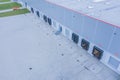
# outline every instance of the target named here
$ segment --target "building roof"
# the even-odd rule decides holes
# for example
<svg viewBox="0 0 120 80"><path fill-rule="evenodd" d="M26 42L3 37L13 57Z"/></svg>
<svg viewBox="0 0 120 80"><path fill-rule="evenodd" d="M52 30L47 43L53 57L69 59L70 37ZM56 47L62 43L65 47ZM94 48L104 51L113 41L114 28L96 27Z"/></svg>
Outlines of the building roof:
<svg viewBox="0 0 120 80"><path fill-rule="evenodd" d="M51 3L49 4L54 4L68 9L72 10L84 15L91 17L104 22L115 26L118 27L120 27L120 14L119 16L120 12L120 0L46 0L44 1ZM21 1L26 2L31 6L38 9L41 8L39 7L45 4L39 4L45 0L23 0Z"/></svg>
<svg viewBox="0 0 120 80"><path fill-rule="evenodd" d="M120 12L120 0L46 0L47 2L55 4L66 8L77 12L91 17L102 21L113 25L119 27L120 27L120 14L119 16Z"/></svg>
<svg viewBox="0 0 120 80"><path fill-rule="evenodd" d="M120 27L120 16L119 18L120 10L120 0L46 0L44 1L48 2L52 4L58 5L59 6L64 7L71 10L75 11L84 15L89 16L98 20L105 22L109 24L111 24L117 27ZM31 6L35 8L39 9L41 5L42 5L44 4L39 4L43 1L45 0L21 0L24 2L26 2Z"/></svg>

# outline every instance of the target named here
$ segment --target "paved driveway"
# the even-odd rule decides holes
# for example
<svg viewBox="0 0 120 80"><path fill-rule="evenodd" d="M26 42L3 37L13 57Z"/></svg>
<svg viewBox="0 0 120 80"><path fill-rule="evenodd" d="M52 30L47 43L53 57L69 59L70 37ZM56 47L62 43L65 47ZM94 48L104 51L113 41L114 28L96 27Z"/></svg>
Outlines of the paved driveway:
<svg viewBox="0 0 120 80"><path fill-rule="evenodd" d="M120 76L105 66L87 53L82 49L77 46L69 40L67 40L64 36L60 35L55 35L55 31L49 26L42 21L38 20L38 18L37 18L31 14L25 14L27 15L22 15L14 16L10 17L0 18L0 80L120 80Z"/></svg>

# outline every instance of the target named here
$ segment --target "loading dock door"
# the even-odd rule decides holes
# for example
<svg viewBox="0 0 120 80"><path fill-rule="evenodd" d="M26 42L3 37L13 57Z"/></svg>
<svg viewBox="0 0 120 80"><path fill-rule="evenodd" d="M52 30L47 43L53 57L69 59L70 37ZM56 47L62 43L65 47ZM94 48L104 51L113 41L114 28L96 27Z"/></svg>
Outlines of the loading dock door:
<svg viewBox="0 0 120 80"><path fill-rule="evenodd" d="M81 43L81 47L86 50L90 49L89 48L89 44L91 44L87 41L83 39L82 39Z"/></svg>
<svg viewBox="0 0 120 80"><path fill-rule="evenodd" d="M39 18L40 16L39 11L36 11L36 14Z"/></svg>
<svg viewBox="0 0 120 80"><path fill-rule="evenodd" d="M59 24L59 27L55 34L55 35L59 35L62 31L62 28Z"/></svg>
<svg viewBox="0 0 120 80"><path fill-rule="evenodd" d="M48 19L47 20L47 16L44 15L43 18L46 23Z"/></svg>
<svg viewBox="0 0 120 80"><path fill-rule="evenodd" d="M51 25L52 25L52 21L51 18L48 18L48 24Z"/></svg>
<svg viewBox="0 0 120 80"><path fill-rule="evenodd" d="M34 9L32 8L31 7L31 12L34 13Z"/></svg>
<svg viewBox="0 0 120 80"><path fill-rule="evenodd" d="M99 49L98 47L94 46L92 54L98 59L102 59L101 58L103 54L103 50Z"/></svg>
<svg viewBox="0 0 120 80"><path fill-rule="evenodd" d="M27 2L25 2L25 7L27 7Z"/></svg>
<svg viewBox="0 0 120 80"><path fill-rule="evenodd" d="M72 39L74 43L75 41L76 45L79 41L79 36L77 34L73 33L72 34Z"/></svg>

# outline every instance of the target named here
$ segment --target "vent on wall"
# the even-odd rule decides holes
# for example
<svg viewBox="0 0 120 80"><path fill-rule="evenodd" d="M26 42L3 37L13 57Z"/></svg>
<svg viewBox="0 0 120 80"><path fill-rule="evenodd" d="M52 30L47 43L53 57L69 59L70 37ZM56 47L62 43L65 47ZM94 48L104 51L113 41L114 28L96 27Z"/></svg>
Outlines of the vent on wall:
<svg viewBox="0 0 120 80"><path fill-rule="evenodd" d="M51 18L48 18L48 24L51 25L52 25L52 21Z"/></svg>
<svg viewBox="0 0 120 80"><path fill-rule="evenodd" d="M112 67L116 69L117 69L120 63L120 62L112 57L110 57L108 64Z"/></svg>
<svg viewBox="0 0 120 80"><path fill-rule="evenodd" d="M72 34L72 39L74 43L75 41L76 45L79 41L79 36L77 34L73 33Z"/></svg>
<svg viewBox="0 0 120 80"><path fill-rule="evenodd" d="M89 45L90 43L84 39L82 39L81 43L81 47L86 50L90 49L89 48Z"/></svg>
<svg viewBox="0 0 120 80"><path fill-rule="evenodd" d="M92 53L97 59L101 59L103 54L103 50L99 49L98 47L94 46Z"/></svg>
<svg viewBox="0 0 120 80"><path fill-rule="evenodd" d="M43 19L46 23L48 19L47 20L47 16L43 15Z"/></svg>
<svg viewBox="0 0 120 80"><path fill-rule="evenodd" d="M34 13L34 9L32 8L31 7L31 12Z"/></svg>
<svg viewBox="0 0 120 80"><path fill-rule="evenodd" d="M39 18L40 16L39 11L36 11L36 14Z"/></svg>

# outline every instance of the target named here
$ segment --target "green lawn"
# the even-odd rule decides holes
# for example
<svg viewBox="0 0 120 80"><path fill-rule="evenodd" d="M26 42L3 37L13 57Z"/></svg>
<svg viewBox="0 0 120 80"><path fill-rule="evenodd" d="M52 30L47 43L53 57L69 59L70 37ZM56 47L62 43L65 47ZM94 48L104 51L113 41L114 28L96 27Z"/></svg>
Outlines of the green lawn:
<svg viewBox="0 0 120 80"><path fill-rule="evenodd" d="M11 0L9 0L0 0L0 2L7 2Z"/></svg>
<svg viewBox="0 0 120 80"><path fill-rule="evenodd" d="M0 4L0 10L11 9L14 7L21 7L22 5L15 2L11 3L3 4Z"/></svg>
<svg viewBox="0 0 120 80"><path fill-rule="evenodd" d="M26 9L20 9L7 12L0 13L0 17L4 17L16 15L28 13L31 12L29 10L25 8Z"/></svg>

